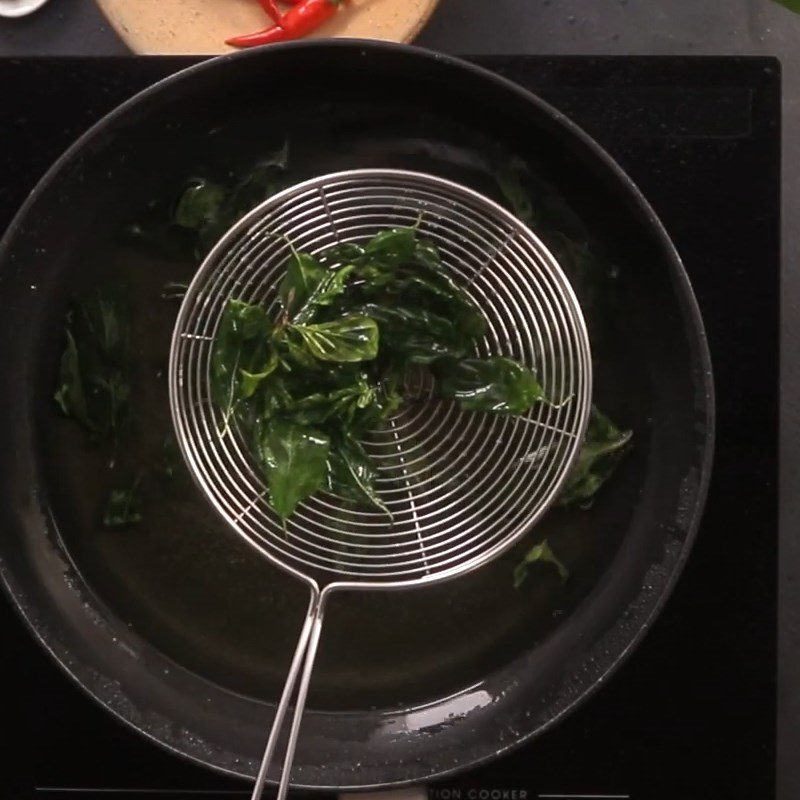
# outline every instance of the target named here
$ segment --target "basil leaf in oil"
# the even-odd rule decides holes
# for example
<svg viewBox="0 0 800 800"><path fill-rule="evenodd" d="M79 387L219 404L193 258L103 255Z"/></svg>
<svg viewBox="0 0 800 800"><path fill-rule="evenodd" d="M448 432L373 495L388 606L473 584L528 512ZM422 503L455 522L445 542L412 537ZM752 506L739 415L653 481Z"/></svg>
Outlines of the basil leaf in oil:
<svg viewBox="0 0 800 800"><path fill-rule="evenodd" d="M342 242L327 248L322 252L318 254L318 258L328 267L332 268L351 265L362 264L365 257L365 251L363 246L355 242Z"/></svg>
<svg viewBox="0 0 800 800"><path fill-rule="evenodd" d="M364 253L365 261L377 261L387 265L396 265L408 260L413 257L417 245L416 229L408 227L399 227L385 230L378 233L364 246Z"/></svg>
<svg viewBox="0 0 800 800"><path fill-rule="evenodd" d="M268 421L258 427L256 447L258 456L267 478L271 506L284 521L293 513L297 505L324 485L327 472L327 462L330 449L330 439L326 434L314 428L279 419Z"/></svg>
<svg viewBox="0 0 800 800"><path fill-rule="evenodd" d="M80 367L80 358L75 340L72 331L67 327L66 334L66 346L60 360L60 381L54 396L57 403L65 416L71 416L87 428L92 429L93 424L89 417L86 398L86 394Z"/></svg>
<svg viewBox="0 0 800 800"><path fill-rule="evenodd" d="M576 464L559 499L559 505L588 508L599 490L610 477L629 446L632 436L631 430L621 430L606 416L593 406L585 439Z"/></svg>
<svg viewBox="0 0 800 800"><path fill-rule="evenodd" d="M511 210L521 221L529 225L534 222L534 210L530 195L525 185L529 172L528 168L524 161L516 156L502 159L495 173L495 178L499 189Z"/></svg>
<svg viewBox="0 0 800 800"><path fill-rule="evenodd" d="M268 350L265 358L258 347L253 348L258 351L249 364L250 369L242 367L239 372L240 380L239 393L242 399L247 399L254 395L261 383L271 375L277 369L279 362L277 354L274 350L265 345L264 349ZM257 372L249 371L256 368Z"/></svg>
<svg viewBox="0 0 800 800"><path fill-rule="evenodd" d="M291 317L304 306L326 276L327 270L317 259L307 253L293 253L289 259L285 275L279 286L278 294L282 305L286 313Z"/></svg>
<svg viewBox="0 0 800 800"><path fill-rule="evenodd" d="M364 436L370 431L382 428L384 423L397 412L403 403L404 398L399 389L400 379L397 374L390 374L385 376L376 387L372 387L366 403L367 394L362 392L357 402L350 404L347 420L347 432L356 438Z"/></svg>
<svg viewBox="0 0 800 800"><path fill-rule="evenodd" d="M331 448L329 455L326 487L331 493L363 505L370 505L391 516L389 510L379 496L375 486L378 471L359 441L347 435L335 441Z"/></svg>
<svg viewBox="0 0 800 800"><path fill-rule="evenodd" d="M367 316L354 314L329 322L310 324L299 324L290 326L290 334L294 334L309 354L322 361L333 362L358 362L374 359L378 352L379 333L376 321Z"/></svg>
<svg viewBox="0 0 800 800"><path fill-rule="evenodd" d="M237 168L222 176L196 175L187 179L170 199L150 200L139 219L124 229L124 239L129 243L146 247L172 259L201 259L223 234L248 212L285 186L285 173L288 167L288 145L285 141L279 148L244 169Z"/></svg>
<svg viewBox="0 0 800 800"><path fill-rule="evenodd" d="M418 311L423 310L447 319L455 330L448 331L448 336L459 335L475 341L485 334L486 325L482 314L462 288L447 274L422 273L404 268L391 275L385 280L377 282L367 280L359 293L370 302L392 308L397 306Z"/></svg>
<svg viewBox="0 0 800 800"><path fill-rule="evenodd" d="M117 528L125 527L139 523L142 519L141 506L138 490L139 481L136 481L130 488L114 489L110 492L103 515L103 523L106 527Z"/></svg>
<svg viewBox="0 0 800 800"><path fill-rule="evenodd" d="M226 191L224 187L211 181L201 178L194 178L189 181L177 203L173 217L176 225L195 231L199 231L217 218L226 196Z"/></svg>
<svg viewBox="0 0 800 800"><path fill-rule="evenodd" d="M548 402L534 373L524 365L505 357L479 358L471 354L486 330L483 315L443 264L434 245L420 237L415 227L383 230L365 243L341 243L313 255L293 251L278 292L283 311L273 325L262 308L238 301L229 303L212 349L212 397L228 419L235 412L240 431L255 436L255 452L269 482L272 507L285 519L302 499L323 485L343 499L383 508L374 488L377 467L370 461L361 441L383 425L420 386L433 384L435 395L457 401L464 409L501 414L524 414L538 402ZM610 454L601 442L590 440L564 501L590 496L603 478Z"/></svg>
<svg viewBox="0 0 800 800"><path fill-rule="evenodd" d="M569 576L569 572L550 547L547 540L544 540L529 549L520 563L515 567L514 571L513 584L515 589L519 588L527 579L531 566L538 563L553 565L556 569L561 580L566 581Z"/></svg>
<svg viewBox="0 0 800 800"><path fill-rule="evenodd" d="M288 165L288 145L285 141L277 150L260 159L232 184L224 187L224 197L215 214L210 216L199 229L195 251L196 256L203 257L226 231L242 218L247 213L281 189L284 185L285 179L284 174Z"/></svg>
<svg viewBox="0 0 800 800"><path fill-rule="evenodd" d="M335 270L328 270L299 310L295 314L292 320L296 323L306 323L314 319L315 315L323 308L333 305L336 301L346 290L347 282L355 268L352 264Z"/></svg>
<svg viewBox="0 0 800 800"><path fill-rule="evenodd" d="M131 359L128 311L118 294L107 290L97 290L73 302L66 316L65 347L60 360L59 379L54 398L63 414L74 419L91 434L94 440L109 439L115 444L129 416Z"/></svg>
<svg viewBox="0 0 800 800"><path fill-rule="evenodd" d="M458 358L466 354L469 343L460 333L452 320L424 309L418 309L395 306L383 306L373 302L357 307L356 311L375 320L379 326L382 351L394 358L416 364L430 364L438 359L449 356Z"/></svg>
<svg viewBox="0 0 800 800"><path fill-rule="evenodd" d="M377 402L378 390L363 374L354 377L351 384L329 392L318 392L294 399L286 409L286 415L299 424L320 425L335 420L346 429L352 426L359 411L368 408Z"/></svg>
<svg viewBox="0 0 800 800"><path fill-rule="evenodd" d="M270 338L272 323L263 308L237 300L229 300L221 318L211 354L210 385L212 398L223 412L226 428L239 402L253 395L259 383L270 375L277 366L277 359L272 349Z"/></svg>
<svg viewBox="0 0 800 800"><path fill-rule="evenodd" d="M463 409L508 414L524 414L536 403L544 399L542 388L533 372L522 364L504 357L496 357L485 359L472 358L437 362L434 366L440 396L456 400Z"/></svg>

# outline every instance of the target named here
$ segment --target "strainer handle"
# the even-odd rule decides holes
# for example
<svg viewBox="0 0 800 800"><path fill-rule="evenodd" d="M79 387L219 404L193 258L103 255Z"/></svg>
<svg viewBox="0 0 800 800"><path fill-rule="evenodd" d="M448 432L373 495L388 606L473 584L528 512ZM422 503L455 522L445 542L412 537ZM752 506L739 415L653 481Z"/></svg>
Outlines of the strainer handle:
<svg viewBox="0 0 800 800"><path fill-rule="evenodd" d="M315 658L321 632L324 604L318 590L314 587L305 620L302 628L281 698L279 702L250 800L260 800L269 769L272 763L280 733L284 728L284 721L288 712L291 699L297 686L296 698L291 718L289 736L284 757L276 800L285 800L288 788L295 751Z"/></svg>

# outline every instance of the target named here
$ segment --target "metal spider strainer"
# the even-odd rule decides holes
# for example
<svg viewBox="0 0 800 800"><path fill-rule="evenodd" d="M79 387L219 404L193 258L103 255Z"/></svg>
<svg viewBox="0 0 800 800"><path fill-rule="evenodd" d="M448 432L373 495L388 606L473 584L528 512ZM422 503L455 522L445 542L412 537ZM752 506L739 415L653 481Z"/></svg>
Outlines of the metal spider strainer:
<svg viewBox="0 0 800 800"><path fill-rule="evenodd" d="M285 798L327 598L336 590L411 588L465 574L497 557L533 527L558 495L578 454L588 421L592 376L589 342L583 316L572 289L553 256L527 227L497 204L458 184L428 174L369 168L327 175L284 190L249 213L222 238L199 268L182 302L172 339L169 373L170 404L178 441L193 476L211 503L236 532L276 565L303 581L310 588L310 603L256 781L253 798L260 797L293 696L295 700L277 798ZM373 431L364 446L379 465L378 491L393 519L376 510L355 509L322 492L302 504L284 526L269 507L263 476L235 427L224 436L222 415L209 398L209 368L212 346L219 321L229 298L257 302L277 315L277 288L292 246L312 254L341 241L364 241L387 227L417 224L422 237L432 240L452 274L486 316L488 333L478 347L479 355L505 355L534 367L550 403L538 403L524 418L462 411L453 402L438 400L424 380L405 387L411 399L382 430Z"/></svg>

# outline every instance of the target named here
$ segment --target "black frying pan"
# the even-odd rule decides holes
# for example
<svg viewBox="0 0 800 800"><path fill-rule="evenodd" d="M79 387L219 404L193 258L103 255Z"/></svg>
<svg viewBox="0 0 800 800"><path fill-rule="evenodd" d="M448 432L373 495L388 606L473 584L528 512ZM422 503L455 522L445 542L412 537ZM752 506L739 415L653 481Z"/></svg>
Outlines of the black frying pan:
<svg viewBox="0 0 800 800"><path fill-rule="evenodd" d="M708 485L713 439L713 396L709 357L700 316L679 258L659 222L636 188L603 151L557 111L505 80L457 60L388 44L339 41L281 46L212 60L186 70L141 93L92 128L49 171L11 225L0 247L2 391L6 407L0 427L2 574L7 589L36 636L85 690L128 724L175 752L231 774L253 775L305 605L302 589L265 564L215 521L190 488L173 496L158 486L148 488L142 526L124 533L101 530L97 508L112 472L103 453L86 445L74 425L57 417L52 400L66 306L72 293L117 277L129 283L141 360L141 436L121 458L135 460L168 423L165 387L160 383L174 310L157 298L163 282L191 276L194 264L161 260L121 243L120 232L153 197L162 197L198 168L223 177L241 170L288 136L291 181L351 167L382 166L416 169L449 177L502 201L495 175L513 155L529 168L539 231L589 246L596 270L588 276L579 258L570 269L588 318L595 357L596 403L635 433L635 447L589 511L554 511L542 525L572 570L566 585L543 568L515 591L509 577L519 550L470 577L426 591L344 598L331 609L296 758L294 783L309 787L368 787L423 781L488 759L544 730L588 695L631 650L657 615L688 553Z"/></svg>

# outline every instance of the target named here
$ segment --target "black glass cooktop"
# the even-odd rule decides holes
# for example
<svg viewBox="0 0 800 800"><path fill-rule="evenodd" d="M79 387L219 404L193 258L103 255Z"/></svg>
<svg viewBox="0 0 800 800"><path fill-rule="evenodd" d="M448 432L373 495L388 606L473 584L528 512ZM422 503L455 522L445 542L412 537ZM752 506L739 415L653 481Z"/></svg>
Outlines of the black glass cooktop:
<svg viewBox="0 0 800 800"><path fill-rule="evenodd" d="M718 409L717 452L706 514L695 549L672 598L640 648L597 695L544 737L483 768L429 787L432 800L533 800L539 798L629 798L633 800L766 799L774 796L775 656L776 628L780 77L777 61L759 58L682 58L494 57L480 62L542 95L595 136L639 184L660 215L682 255L705 318L715 370ZM0 798L112 797L121 794L146 798L209 798L247 795L247 786L185 763L135 735L86 698L38 647L6 601L0 604L0 726L6 742L0 762ZM131 94L192 61L178 58L79 58L0 61L0 230L6 223L48 165L86 127Z"/></svg>

